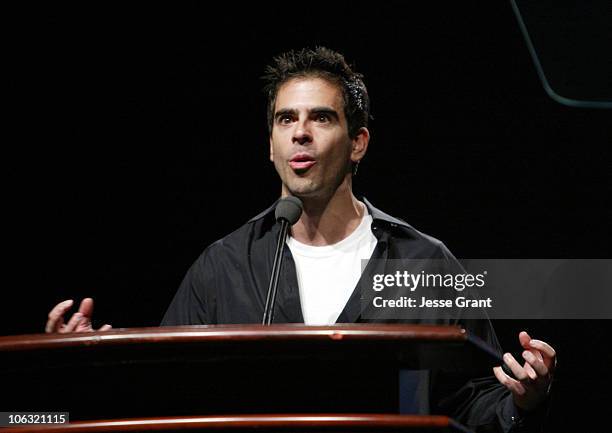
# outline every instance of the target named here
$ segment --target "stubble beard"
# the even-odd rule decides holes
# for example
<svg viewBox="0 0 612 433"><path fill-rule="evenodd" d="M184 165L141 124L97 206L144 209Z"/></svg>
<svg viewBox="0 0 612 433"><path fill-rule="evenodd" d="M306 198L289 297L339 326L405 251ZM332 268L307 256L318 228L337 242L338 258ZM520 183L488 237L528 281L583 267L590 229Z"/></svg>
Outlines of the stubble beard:
<svg viewBox="0 0 612 433"><path fill-rule="evenodd" d="M318 178L312 178L307 176L301 177L290 170L284 174L286 174L286 178L282 179L283 185L283 192L301 198L311 198L322 199L331 198L342 184L346 176L346 172L339 172L337 176L333 179L331 181L329 185L325 185L324 179Z"/></svg>
<svg viewBox="0 0 612 433"><path fill-rule="evenodd" d="M283 182L283 187L284 191L288 193L297 197L309 197L314 195L316 196L320 189L320 187L316 181L308 177L300 177L290 172L287 174L287 178Z"/></svg>

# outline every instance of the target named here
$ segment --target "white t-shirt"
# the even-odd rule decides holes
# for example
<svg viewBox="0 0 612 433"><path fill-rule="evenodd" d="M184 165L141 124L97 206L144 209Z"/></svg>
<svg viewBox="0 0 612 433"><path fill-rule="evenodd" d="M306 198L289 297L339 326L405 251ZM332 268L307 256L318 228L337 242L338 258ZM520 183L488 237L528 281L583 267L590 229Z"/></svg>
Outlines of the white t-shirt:
<svg viewBox="0 0 612 433"><path fill-rule="evenodd" d="M362 265L362 259L369 260L375 248L377 241L371 230L372 219L364 204L365 213L359 226L347 237L336 244L324 246L310 246L297 241L289 236L286 241L295 261L301 306L305 324L310 325L327 325L334 324L354 290L361 275Z"/></svg>

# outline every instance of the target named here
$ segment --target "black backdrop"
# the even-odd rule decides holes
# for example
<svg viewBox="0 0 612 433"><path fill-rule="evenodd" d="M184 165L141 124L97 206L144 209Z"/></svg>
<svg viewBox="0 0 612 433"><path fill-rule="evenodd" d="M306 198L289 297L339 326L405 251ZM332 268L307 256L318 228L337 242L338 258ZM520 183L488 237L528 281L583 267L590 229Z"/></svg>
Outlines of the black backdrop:
<svg viewBox="0 0 612 433"><path fill-rule="evenodd" d="M193 3L114 3L43 5L4 10L9 32L3 64L6 72L4 171L6 175L4 205L5 285L1 334L41 332L49 308L62 299L92 296L96 301L96 325L109 322L116 327L157 326L184 273L205 246L241 225L277 198L281 188L267 154L268 144L260 77L271 56L293 47L324 45L342 52L365 76L372 100L372 142L354 186L377 206L442 240L461 258L609 258L611 182L610 111L571 108L557 104L544 95L508 2L425 2L388 1L384 2L288 3L260 2L256 5ZM611 359L608 334L612 329L607 321L495 322L505 349L517 351L516 335L521 326L553 344L561 353L553 425L569 428L592 409L603 409L608 397L603 376Z"/></svg>

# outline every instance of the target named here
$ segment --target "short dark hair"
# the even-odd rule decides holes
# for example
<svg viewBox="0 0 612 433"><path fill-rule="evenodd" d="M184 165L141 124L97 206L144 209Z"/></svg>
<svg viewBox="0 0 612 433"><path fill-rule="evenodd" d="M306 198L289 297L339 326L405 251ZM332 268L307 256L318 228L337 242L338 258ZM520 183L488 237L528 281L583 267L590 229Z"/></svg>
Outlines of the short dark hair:
<svg viewBox="0 0 612 433"><path fill-rule="evenodd" d="M264 91L267 96L267 117L269 133L272 133L275 102L279 88L291 79L311 77L325 79L339 86L342 91L344 102L344 112L347 120L349 136L354 139L361 127L367 127L369 118L369 99L366 87L363 81L363 75L353 71L345 60L343 55L325 47L317 47L314 49L304 48L298 51L292 50L281 54L273 58L273 63L266 67L265 74L262 78L265 82Z"/></svg>

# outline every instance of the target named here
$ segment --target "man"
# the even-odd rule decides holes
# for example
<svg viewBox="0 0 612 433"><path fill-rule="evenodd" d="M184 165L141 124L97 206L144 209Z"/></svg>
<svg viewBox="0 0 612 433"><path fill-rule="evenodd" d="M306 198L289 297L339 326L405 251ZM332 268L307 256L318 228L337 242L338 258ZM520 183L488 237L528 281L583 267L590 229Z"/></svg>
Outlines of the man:
<svg viewBox="0 0 612 433"><path fill-rule="evenodd" d="M352 192L352 179L367 151L370 135L368 130L369 98L361 75L352 71L341 55L325 48L291 51L276 58L266 72L270 142L270 157L281 179L281 197L296 196L303 201L304 211L288 237L275 314L275 322L318 324L365 321L360 315L361 259L420 259L439 258L455 266L456 260L441 242L419 232L403 221L390 216L377 209L366 200L358 200ZM279 227L274 220L274 205L239 229L208 247L189 270L162 321L163 326L174 325L237 323L261 323ZM444 411L469 426L482 431L510 431L525 420L526 425L536 426L546 401L556 360L553 348L521 331L519 337L525 363L521 365L509 352L503 356L505 364L515 377L511 377L500 367L494 368L494 377L472 380L455 395L433 403L433 411ZM46 332L91 331L92 299L82 301L79 311L64 325L63 316L73 301L60 302L50 313ZM439 319L440 324L461 324L498 349L497 340L488 320L466 321ZM99 329L110 330L110 324Z"/></svg>

